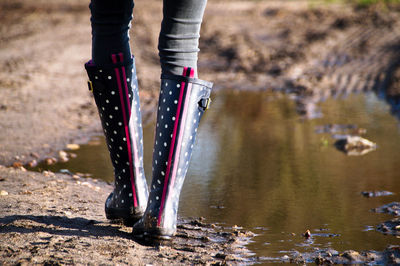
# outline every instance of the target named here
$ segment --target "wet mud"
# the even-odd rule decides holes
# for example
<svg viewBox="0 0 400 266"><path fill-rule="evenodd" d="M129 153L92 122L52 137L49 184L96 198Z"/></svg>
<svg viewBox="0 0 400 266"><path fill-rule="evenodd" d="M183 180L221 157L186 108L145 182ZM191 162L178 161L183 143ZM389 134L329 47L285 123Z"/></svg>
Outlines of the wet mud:
<svg viewBox="0 0 400 266"><path fill-rule="evenodd" d="M326 264L358 264L381 265L396 265L400 264L400 245L389 245L384 251L357 251L353 250L339 251L332 249L318 249L314 252L305 253L293 252L281 258L281 261L283 261L300 264L307 263L314 263L319 265ZM374 212L391 214L397 217L387 221L386 221L376 226L376 230L384 234L397 237L400 236L400 220L399 216L400 204L399 202L393 202L371 210ZM374 197L392 195L393 193L386 191L377 191L375 192L361 192L366 197ZM306 238L312 238L313 234L310 233Z"/></svg>
<svg viewBox="0 0 400 266"><path fill-rule="evenodd" d="M391 246L383 251L351 251L319 250L312 253L294 253L278 258L257 258L245 247L254 234L235 228L229 228L200 219L180 219L177 237L169 245L149 246L138 244L130 236L130 228L117 224L110 224L104 217L104 200L113 187L104 182L75 175L56 174L46 171L39 173L27 171L21 166L27 163L34 165L44 160L53 163L66 157L58 151L68 148L67 144L85 143L101 130L93 100L86 89L83 65L90 55L90 32L88 3L75 0L61 4L57 1L22 1L5 0L0 2L0 88L2 92L0 99L0 164L8 167L0 167L0 263L5 264L135 264L241 264L261 262L326 263L357 263L400 264L399 246ZM359 10L339 4L310 6L307 2L251 1L210 1L203 24L199 65L201 78L214 81L216 89L257 90L272 90L290 94L296 104L296 111L305 119L323 116L318 104L329 98L345 97L350 94L372 91L388 102L394 115L400 118L400 68L400 9L395 7L384 10L373 8ZM135 3L135 18L133 25L132 47L136 58L144 117L147 121L154 112L158 91L159 66L157 52L157 41L162 9L159 1L139 1ZM379 232L399 236L399 218L396 217L376 227ZM398 205L389 205L381 210L398 216ZM326 133L335 133L338 127L333 126L321 128ZM356 129L350 125L338 128L351 132Z"/></svg>
<svg viewBox="0 0 400 266"><path fill-rule="evenodd" d="M400 202L391 202L393 203L386 204L377 208L373 209L372 211L379 213L386 213L391 215L396 216L396 217L390 220L384 222L378 225L376 229L380 232L386 235L390 235L398 237L400 237Z"/></svg>
<svg viewBox="0 0 400 266"><path fill-rule="evenodd" d="M348 250L343 252L339 252L333 249L321 250L311 253L294 254L286 257L282 259L283 261L298 264L311 263L319 265L342 264L362 264L385 265L396 265L400 263L400 246L390 246L381 252L373 251L369 251L359 252L352 250Z"/></svg>
<svg viewBox="0 0 400 266"><path fill-rule="evenodd" d="M377 230L383 233L384 234L392 235L396 236L400 236L400 218L398 217L387 221L386 221L377 226Z"/></svg>
<svg viewBox="0 0 400 266"><path fill-rule="evenodd" d="M386 213L391 215L396 216L396 217L390 220L386 221L382 223L377 226L377 230L382 233L388 235L392 235L398 237L400 236L400 203L398 202L391 202L393 203L386 204L377 208L373 209L372 211L379 213Z"/></svg>
<svg viewBox="0 0 400 266"><path fill-rule="evenodd" d="M387 204L374 209L373 210L374 212L381 213L385 213L390 214L396 216L400 216L400 203L398 202L394 202Z"/></svg>

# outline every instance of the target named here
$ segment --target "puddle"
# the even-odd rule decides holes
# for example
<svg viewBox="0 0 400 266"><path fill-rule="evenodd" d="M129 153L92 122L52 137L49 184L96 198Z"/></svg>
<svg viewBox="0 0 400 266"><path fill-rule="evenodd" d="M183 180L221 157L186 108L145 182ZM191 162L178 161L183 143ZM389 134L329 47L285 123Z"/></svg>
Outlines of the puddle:
<svg viewBox="0 0 400 266"><path fill-rule="evenodd" d="M391 113L391 107L372 93L350 96L345 99L329 99L320 105L323 116L312 120L304 120L297 114L295 102L282 94L266 92L222 92L214 96L212 107L206 114L202 122L189 171L182 191L179 214L183 217L206 217L207 221L220 223L229 226L238 225L257 234L248 248L268 263L284 257L291 251L307 252L325 248L341 251L349 249L358 250L383 250L390 244L400 244L400 239L377 232L374 228L382 222L392 217L386 214L373 213L369 210L393 201L399 201L400 185L399 170L400 133L399 122ZM112 170L103 138L99 137L76 151L77 157L67 162L49 166L37 166L56 172L64 168L72 172L89 173L94 177L112 182ZM354 125L367 131L363 136L378 144L377 149L365 155L349 157L335 148L335 139L328 133L318 132L318 128L327 124ZM146 174L150 177L153 136L153 127L146 126L144 132ZM390 191L396 194L380 197L364 198L361 191ZM306 238L301 235L309 229L312 237Z"/></svg>

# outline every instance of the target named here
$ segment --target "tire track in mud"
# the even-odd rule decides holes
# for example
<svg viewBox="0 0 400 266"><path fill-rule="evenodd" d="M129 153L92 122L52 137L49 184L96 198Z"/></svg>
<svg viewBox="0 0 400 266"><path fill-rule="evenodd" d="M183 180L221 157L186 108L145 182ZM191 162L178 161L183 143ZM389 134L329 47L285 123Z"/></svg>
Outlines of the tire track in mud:
<svg viewBox="0 0 400 266"><path fill-rule="evenodd" d="M326 84L336 87L336 91L347 93L359 91L366 91L382 87L382 84L376 84L380 81L384 79L389 70L394 64L398 64L398 58L399 54L393 49L389 49L385 47L376 47L372 53L369 53L360 57L352 57L348 55L352 53L345 51L348 49L354 49L353 45L347 48L345 47L337 52L329 54L320 62L317 63L316 70L312 67L306 67L306 69L311 69L310 73L301 73L304 75L303 79L308 79L313 80L312 74L315 72L319 75L321 75L323 80L322 85ZM394 38L386 38L385 43L393 44L399 42L399 37L397 36ZM362 35L358 39L359 43L355 44L359 47L363 40ZM376 82L371 84L371 80Z"/></svg>
<svg viewBox="0 0 400 266"><path fill-rule="evenodd" d="M297 98L297 103L298 111L306 117L312 118L316 116L316 104L330 97L345 97L350 94L364 92L373 91L379 94L388 94L396 71L400 64L400 37L399 22L389 17L386 21L381 22L377 24L372 21L367 21L367 25L360 28L351 29L335 40L331 40L334 36L324 42L335 42L335 45L325 50L320 48L321 44L317 45L316 49L321 52L318 60L308 56L300 66L294 66L303 69L293 75L296 84L307 88L305 95L300 94ZM376 16L383 16L377 12ZM393 103L393 101L388 100L388 103Z"/></svg>
<svg viewBox="0 0 400 266"><path fill-rule="evenodd" d="M324 5L311 8L306 5L297 4L295 9L291 3L281 3L278 8L272 3L261 2L244 5L239 2L228 3L227 11L219 9L211 13L205 20L202 49L206 56L202 64L213 71L209 74L217 77L217 83L222 87L238 89L267 89L280 90L296 94L298 112L308 118L319 117L318 103L330 97L345 97L350 94L371 91L393 95L400 93L393 85L397 79L397 70L400 63L400 34L399 11L374 9L356 10L349 6L337 5ZM220 19L217 27L215 19L211 14L226 18L226 20ZM240 31L237 27L232 27L232 23L239 24ZM388 102L393 105L393 97Z"/></svg>

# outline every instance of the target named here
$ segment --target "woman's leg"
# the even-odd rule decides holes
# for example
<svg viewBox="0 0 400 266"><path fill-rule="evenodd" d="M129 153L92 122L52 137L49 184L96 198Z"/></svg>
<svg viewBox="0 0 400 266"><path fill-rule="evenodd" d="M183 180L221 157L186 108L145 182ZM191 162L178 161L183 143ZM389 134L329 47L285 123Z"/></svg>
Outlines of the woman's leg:
<svg viewBox="0 0 400 266"><path fill-rule="evenodd" d="M92 0L90 4L92 27L92 53L93 59L85 65L89 78L89 88L92 92L97 106L114 170L115 186L114 190L107 199L105 205L105 211L108 219L124 219L128 224L136 221L142 216L147 204L148 190L143 167L143 151L142 130L138 86L134 59L130 53L128 32L132 13L133 4L132 0L120 0L116 1L104 0Z"/></svg>
<svg viewBox="0 0 400 266"><path fill-rule="evenodd" d="M207 0L164 0L164 15L159 46L162 71L160 95L159 99L153 160L152 183L150 189L149 201L143 218L133 227L133 234L139 236L143 235L152 238L168 239L176 232L176 227L179 198L190 160L200 119L208 105L212 84L196 78L197 57L200 26L205 6Z"/></svg>
<svg viewBox="0 0 400 266"><path fill-rule="evenodd" d="M96 65L106 65L112 63L111 54L123 53L125 62L131 58L131 54L129 42L129 35L130 23L132 19L132 15L134 4L133 0L119 0L115 1L105 0L92 0L89 6L91 11L92 41L92 59Z"/></svg>
<svg viewBox="0 0 400 266"><path fill-rule="evenodd" d="M159 43L158 47L162 71L163 74L167 74L182 75L184 67L192 67L195 71L195 77L197 77L197 62L199 49L198 46L200 34L200 29L207 0L163 0L163 19L159 39Z"/></svg>

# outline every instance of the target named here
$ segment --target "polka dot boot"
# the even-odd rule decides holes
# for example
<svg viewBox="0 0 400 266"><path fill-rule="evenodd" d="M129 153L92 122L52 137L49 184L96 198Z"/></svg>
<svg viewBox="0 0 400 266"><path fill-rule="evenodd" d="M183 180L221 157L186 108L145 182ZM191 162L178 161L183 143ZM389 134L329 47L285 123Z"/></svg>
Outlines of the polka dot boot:
<svg viewBox="0 0 400 266"><path fill-rule="evenodd" d="M123 53L111 55L113 64L106 66L95 66L91 60L85 65L89 78L88 85L93 94L98 110L114 170L115 184L114 190L108 197L105 204L106 217L111 220L118 219L122 219L128 224L132 224L138 220L142 216L147 204L148 196L148 190L143 167L143 143L141 119L139 100L138 85L135 67L134 58L128 62L123 62Z"/></svg>
<svg viewBox="0 0 400 266"><path fill-rule="evenodd" d="M183 76L167 75L162 76L158 110L153 158L152 181L148 203L144 216L133 226L133 236L139 238L162 239L168 239L175 234L176 228L178 204L181 190L189 164L199 122L210 101L210 95L212 83L193 78L194 70L190 68L185 68Z"/></svg>

